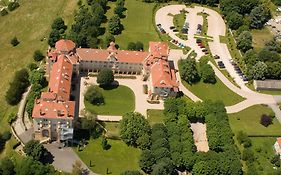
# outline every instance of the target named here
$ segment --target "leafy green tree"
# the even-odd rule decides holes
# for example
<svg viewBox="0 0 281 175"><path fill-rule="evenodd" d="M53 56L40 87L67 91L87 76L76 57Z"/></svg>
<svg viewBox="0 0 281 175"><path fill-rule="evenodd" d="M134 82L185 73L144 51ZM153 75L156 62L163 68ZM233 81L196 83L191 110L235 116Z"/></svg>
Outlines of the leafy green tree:
<svg viewBox="0 0 281 175"><path fill-rule="evenodd" d="M263 62L259 61L250 69L249 73L252 78L256 80L264 80L265 78L266 73L267 75L267 65Z"/></svg>
<svg viewBox="0 0 281 175"><path fill-rule="evenodd" d="M129 42L127 48L127 50L136 50L136 44L133 42Z"/></svg>
<svg viewBox="0 0 281 175"><path fill-rule="evenodd" d="M41 51L40 50L36 50L33 55L33 59L36 61L40 61L44 59L45 57Z"/></svg>
<svg viewBox="0 0 281 175"><path fill-rule="evenodd" d="M247 66L248 67L255 65L259 60L258 55L256 51L252 49L248 50L245 54L244 53L243 60Z"/></svg>
<svg viewBox="0 0 281 175"><path fill-rule="evenodd" d="M109 19L108 26L109 32L114 35L120 34L123 29L123 27L121 23L120 18L118 15L114 15L113 17Z"/></svg>
<svg viewBox="0 0 281 175"><path fill-rule="evenodd" d="M252 34L250 32L246 31L243 32L238 36L237 41L237 48L241 50L242 52L246 52L246 51L251 49L252 47Z"/></svg>
<svg viewBox="0 0 281 175"><path fill-rule="evenodd" d="M265 48L266 49L262 49L258 54L259 60L262 61L267 62L267 61L271 62L276 61L281 61L281 57L280 56L276 51L272 51L268 50Z"/></svg>
<svg viewBox="0 0 281 175"><path fill-rule="evenodd" d="M261 29L264 25L271 17L270 9L266 6L265 5L261 5L256 7L255 7L251 12L249 16L250 16L250 27L256 29Z"/></svg>
<svg viewBox="0 0 281 175"><path fill-rule="evenodd" d="M59 17L55 19L52 24L51 27L53 30L58 30L58 31L62 29L64 32L67 28L67 26L65 24L64 20L60 17Z"/></svg>
<svg viewBox="0 0 281 175"><path fill-rule="evenodd" d="M152 168L155 163L155 160L150 150L143 150L141 153L141 155L139 161L139 165L142 170L146 173L148 174L152 172Z"/></svg>
<svg viewBox="0 0 281 175"><path fill-rule="evenodd" d="M144 46L142 42L138 41L137 41L135 45L135 49L138 51L142 51L144 48Z"/></svg>
<svg viewBox="0 0 281 175"><path fill-rule="evenodd" d="M18 45L20 43L17 38L18 37L14 37L11 41L11 45L14 47Z"/></svg>
<svg viewBox="0 0 281 175"><path fill-rule="evenodd" d="M11 105L15 105L20 102L22 95L25 91L26 89L29 85L29 76L28 72L25 68L16 72L13 80L10 84L10 86L6 93L5 98L7 102Z"/></svg>
<svg viewBox="0 0 281 175"><path fill-rule="evenodd" d="M248 148L245 148L242 153L242 160L252 162L254 162L255 158L254 154L252 150Z"/></svg>
<svg viewBox="0 0 281 175"><path fill-rule="evenodd" d="M52 30L50 34L49 33L48 44L52 47L54 47L56 42L60 39L61 39L61 36L59 30Z"/></svg>
<svg viewBox="0 0 281 175"><path fill-rule="evenodd" d="M114 35L113 35L109 33L108 32L105 36L105 44L107 48L111 42L115 42L115 38Z"/></svg>
<svg viewBox="0 0 281 175"><path fill-rule="evenodd" d="M29 78L30 83L35 84L39 84L43 87L44 87L48 84L47 83L45 76L45 71L42 69L36 70L38 69L31 71Z"/></svg>
<svg viewBox="0 0 281 175"><path fill-rule="evenodd" d="M35 63L29 63L27 67L28 67L30 71L32 71L38 68L38 65Z"/></svg>
<svg viewBox="0 0 281 175"><path fill-rule="evenodd" d="M209 64L206 64L200 68L201 70L201 77L204 83L208 83L215 84L216 82L216 78L215 73L213 69Z"/></svg>
<svg viewBox="0 0 281 175"><path fill-rule="evenodd" d="M143 150L145 149L149 149L151 145L151 143L150 136L147 134L145 134L143 135L137 139L137 145L139 145L139 148Z"/></svg>
<svg viewBox="0 0 281 175"><path fill-rule="evenodd" d="M187 82L188 84L192 84L197 82L201 79L200 78L197 67L195 59L182 59L184 60L180 60L180 65L179 63L180 68L180 72L181 78Z"/></svg>
<svg viewBox="0 0 281 175"><path fill-rule="evenodd" d="M267 64L267 71L266 78L273 79L281 79L281 71L280 66L281 68L281 62L277 61L273 62L269 62L265 63Z"/></svg>
<svg viewBox="0 0 281 175"><path fill-rule="evenodd" d="M47 154L47 150L43 147L43 145L39 143L39 141L32 140L27 143L26 144L23 150L26 154L28 156L29 156L35 160L40 161L38 160L42 160Z"/></svg>
<svg viewBox="0 0 281 175"><path fill-rule="evenodd" d="M130 112L125 114L124 114L122 119L120 123L120 135L122 139L127 145L134 146L139 146L137 142L138 139L142 136L146 134L150 134L150 126L147 120L139 113Z"/></svg>
<svg viewBox="0 0 281 175"><path fill-rule="evenodd" d="M151 174L152 175L171 175L175 173L174 167L171 160L169 159L165 159L155 165L154 167L153 165L153 170Z"/></svg>
<svg viewBox="0 0 281 175"><path fill-rule="evenodd" d="M102 140L101 146L102 145L103 150L107 150L110 149L111 145L109 145L107 140L108 139L104 138Z"/></svg>
<svg viewBox="0 0 281 175"><path fill-rule="evenodd" d="M104 98L101 92L97 86L92 86L88 87L88 88L84 96L86 101L90 102L90 103L95 105L99 105L104 103Z"/></svg>
<svg viewBox="0 0 281 175"><path fill-rule="evenodd" d="M123 15L124 7L122 6L117 5L114 10L114 13L120 17L120 19Z"/></svg>
<svg viewBox="0 0 281 175"><path fill-rule="evenodd" d="M2 159L0 163L0 174L3 175L14 175L15 173L14 169L15 169L13 161L9 158L6 157Z"/></svg>
<svg viewBox="0 0 281 175"><path fill-rule="evenodd" d="M101 85L102 86L107 86L111 84L114 80L114 75L112 70L110 69L102 69L98 74L97 79L97 83Z"/></svg>
<svg viewBox="0 0 281 175"><path fill-rule="evenodd" d="M4 16L8 14L8 11L6 9L2 9L0 12L0 16Z"/></svg>
<svg viewBox="0 0 281 175"><path fill-rule="evenodd" d="M226 16L227 23L231 29L235 30L239 28L239 27L243 25L243 16L238 13L235 11L231 12L227 15L227 18Z"/></svg>
<svg viewBox="0 0 281 175"><path fill-rule="evenodd" d="M88 130L91 137L96 138L97 138L102 134L103 130L103 129L99 124L97 121L97 117L96 114L93 113L88 111L82 111L81 115L83 115L83 118L80 118L80 127L85 130Z"/></svg>

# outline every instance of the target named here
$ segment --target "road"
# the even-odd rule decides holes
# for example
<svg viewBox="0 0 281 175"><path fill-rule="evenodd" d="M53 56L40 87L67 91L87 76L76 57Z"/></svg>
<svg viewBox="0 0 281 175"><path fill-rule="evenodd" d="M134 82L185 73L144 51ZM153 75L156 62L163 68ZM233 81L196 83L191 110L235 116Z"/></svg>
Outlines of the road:
<svg viewBox="0 0 281 175"><path fill-rule="evenodd" d="M227 113L235 113L243 110L251 106L258 104L265 104L272 108L276 115L277 119L281 122L281 112L277 105L277 103L281 102L281 96L276 96L258 93L249 89L235 71L233 67L230 63L230 61L232 58L226 44L220 42L220 36L225 36L226 30L226 26L220 14L213 10L207 8L201 7L187 8L183 5L172 5L161 8L157 11L155 18L156 24L161 24L163 28L167 32L170 37L182 43L186 44L197 53L196 59L199 60L203 54L201 50L196 43L194 36L196 30L197 24L202 24L203 17L196 14L203 12L208 14L207 20L208 22L208 26L207 35L213 38L213 40L209 42L210 50L213 55L219 55L226 67L226 69L236 82L241 88L239 88L232 84L220 71L216 66L209 62L209 63L213 68L217 77L231 90L237 94L245 98L245 100L241 102L231 106L226 106ZM174 15L179 14L182 9L188 10L186 22L190 23L190 27L187 41L179 38L170 30L170 26L174 26L173 22L173 18L170 14ZM180 52L175 50L171 50L169 59L173 60L176 66L179 59L184 59L187 57ZM184 87L180 81L180 90L191 99L194 101L199 101L202 100L194 95L194 94ZM177 73L178 78L181 77ZM174 67L178 68L177 66Z"/></svg>

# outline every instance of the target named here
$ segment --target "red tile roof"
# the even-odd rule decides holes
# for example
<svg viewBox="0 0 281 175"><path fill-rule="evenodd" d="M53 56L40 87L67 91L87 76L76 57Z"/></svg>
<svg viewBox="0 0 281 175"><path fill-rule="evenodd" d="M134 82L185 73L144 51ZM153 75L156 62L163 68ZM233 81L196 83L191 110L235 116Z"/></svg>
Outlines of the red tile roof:
<svg viewBox="0 0 281 175"><path fill-rule="evenodd" d="M63 52L68 52L75 49L76 46L74 42L70 40L60 39L62 40L57 41L55 45L55 47L58 51Z"/></svg>
<svg viewBox="0 0 281 175"><path fill-rule="evenodd" d="M280 148L281 146L281 137L278 137L276 140L279 146Z"/></svg>
<svg viewBox="0 0 281 175"><path fill-rule="evenodd" d="M178 84L175 74L175 71L170 69L169 63L166 60L160 59L158 61L154 63L151 67L151 78L152 84L154 87L169 88L176 88L177 90Z"/></svg>
<svg viewBox="0 0 281 175"><path fill-rule="evenodd" d="M154 57L160 58L163 57L168 57L169 53L169 48L168 43L164 42L149 42L149 51L153 56Z"/></svg>
<svg viewBox="0 0 281 175"><path fill-rule="evenodd" d="M75 102L73 101L62 102L50 101L45 101L42 99L38 99L37 101L36 99L35 105L33 111L33 115L32 113L33 118L46 118L50 119L59 118L68 118L72 119L74 118Z"/></svg>
<svg viewBox="0 0 281 175"><path fill-rule="evenodd" d="M113 53L107 50L97 49L78 48L77 50L76 50L80 60L95 61L107 61L110 55L114 56L117 60L119 62L137 63L141 63L151 54L148 52L136 51L132 51L118 50L115 52L113 52Z"/></svg>
<svg viewBox="0 0 281 175"><path fill-rule="evenodd" d="M70 93L71 84L72 72L72 65L70 61L63 55L60 55L58 58L57 62L54 63L50 77L49 86L49 92L55 93L57 96L57 100L63 101L67 101L69 99Z"/></svg>

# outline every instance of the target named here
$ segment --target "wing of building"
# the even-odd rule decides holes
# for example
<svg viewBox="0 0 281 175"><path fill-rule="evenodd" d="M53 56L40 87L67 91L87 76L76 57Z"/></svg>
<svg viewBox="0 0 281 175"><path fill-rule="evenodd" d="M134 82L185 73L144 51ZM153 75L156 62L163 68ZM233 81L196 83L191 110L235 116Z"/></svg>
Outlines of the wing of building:
<svg viewBox="0 0 281 175"><path fill-rule="evenodd" d="M48 91L41 94L41 98L36 100L33 112L35 138L39 140L45 139L56 140L65 140L72 139L73 135L73 123L75 111L75 101L70 101L71 87L73 77L79 77L79 75L84 75L90 72L97 72L104 68L108 68L119 74L141 74L144 81L148 81L149 98L156 96L159 98L166 98L170 96L175 96L179 90L178 87L178 83L174 69L172 69L168 60L169 52L168 44L163 42L149 42L149 52L139 51L120 50L116 48L115 43L112 42L107 49L76 48L75 43L70 40L61 39L55 44L55 48L49 49L47 54L46 75L49 82Z"/></svg>

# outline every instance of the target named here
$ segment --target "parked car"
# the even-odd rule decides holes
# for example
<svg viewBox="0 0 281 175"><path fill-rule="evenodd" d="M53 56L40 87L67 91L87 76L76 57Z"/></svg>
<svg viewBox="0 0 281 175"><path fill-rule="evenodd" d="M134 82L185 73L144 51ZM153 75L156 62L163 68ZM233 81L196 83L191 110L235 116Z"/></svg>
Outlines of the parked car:
<svg viewBox="0 0 281 175"><path fill-rule="evenodd" d="M220 56L216 55L215 54L214 59L220 59Z"/></svg>
<svg viewBox="0 0 281 175"><path fill-rule="evenodd" d="M173 29L173 32L178 32L178 29Z"/></svg>
<svg viewBox="0 0 281 175"><path fill-rule="evenodd" d="M171 31L172 29L176 29L175 28L174 26L170 26Z"/></svg>

